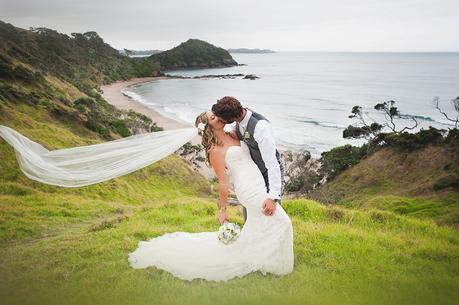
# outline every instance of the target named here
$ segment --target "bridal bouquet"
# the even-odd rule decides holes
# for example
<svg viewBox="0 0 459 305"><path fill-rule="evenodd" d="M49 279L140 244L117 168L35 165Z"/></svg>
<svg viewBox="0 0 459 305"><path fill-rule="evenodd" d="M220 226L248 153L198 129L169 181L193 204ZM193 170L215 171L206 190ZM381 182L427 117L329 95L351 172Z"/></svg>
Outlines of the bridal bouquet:
<svg viewBox="0 0 459 305"><path fill-rule="evenodd" d="M218 239L225 244L228 244L238 239L240 232L240 228L237 224L229 222L225 222L224 224L220 226L218 233Z"/></svg>

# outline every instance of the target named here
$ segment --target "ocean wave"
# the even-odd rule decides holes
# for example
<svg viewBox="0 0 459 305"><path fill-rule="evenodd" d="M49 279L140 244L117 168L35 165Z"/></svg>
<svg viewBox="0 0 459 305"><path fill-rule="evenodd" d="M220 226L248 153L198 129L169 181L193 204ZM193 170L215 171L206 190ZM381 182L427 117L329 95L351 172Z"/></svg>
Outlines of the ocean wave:
<svg viewBox="0 0 459 305"><path fill-rule="evenodd" d="M451 123L438 121L428 116L415 115L407 114L401 114L399 115L403 118L414 118L418 120L435 123L440 125L447 126L453 126L455 125Z"/></svg>
<svg viewBox="0 0 459 305"><path fill-rule="evenodd" d="M315 147L305 143L303 144L296 143L289 141L286 140L282 138L276 138L277 145L280 150L284 151L288 150L295 151L299 151L306 150L312 153L319 154L320 154Z"/></svg>
<svg viewBox="0 0 459 305"><path fill-rule="evenodd" d="M337 108L320 108L319 110L325 111L340 112L344 111L343 109Z"/></svg>
<svg viewBox="0 0 459 305"><path fill-rule="evenodd" d="M438 122L432 118L428 116L415 115L407 114L401 114L399 115L403 118L413 118L425 121L436 122Z"/></svg>
<svg viewBox="0 0 459 305"><path fill-rule="evenodd" d="M166 115L170 117L174 117L186 122L193 124L197 115L203 111L203 110L192 106L187 103L175 103L170 105L166 106L165 105L161 106L162 110L161 112L166 114Z"/></svg>
<svg viewBox="0 0 459 305"><path fill-rule="evenodd" d="M297 121L297 122L309 124L318 126L326 128L338 129L341 130L346 128L346 126L337 124L332 122L322 121L315 120L311 118L299 118L295 120Z"/></svg>
<svg viewBox="0 0 459 305"><path fill-rule="evenodd" d="M126 96L134 100L145 104L149 104L142 96L136 93L125 89L121 89L121 92Z"/></svg>

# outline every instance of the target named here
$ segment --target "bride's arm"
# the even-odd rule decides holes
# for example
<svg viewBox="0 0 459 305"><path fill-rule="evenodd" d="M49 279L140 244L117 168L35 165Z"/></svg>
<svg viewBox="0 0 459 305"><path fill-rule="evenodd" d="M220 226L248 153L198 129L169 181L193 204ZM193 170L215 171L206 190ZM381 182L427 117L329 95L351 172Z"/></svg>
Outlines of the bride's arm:
<svg viewBox="0 0 459 305"><path fill-rule="evenodd" d="M219 220L222 224L225 220L229 220L226 211L227 206L228 190L228 181L226 169L224 159L224 150L220 148L215 148L211 150L209 155L210 161L218 179L219 183L219 199L220 207Z"/></svg>

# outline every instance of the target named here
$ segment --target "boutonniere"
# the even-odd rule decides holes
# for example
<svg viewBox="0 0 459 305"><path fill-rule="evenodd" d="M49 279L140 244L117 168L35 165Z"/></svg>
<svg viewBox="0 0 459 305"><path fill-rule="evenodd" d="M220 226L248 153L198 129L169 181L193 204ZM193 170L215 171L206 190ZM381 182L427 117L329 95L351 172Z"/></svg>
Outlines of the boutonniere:
<svg viewBox="0 0 459 305"><path fill-rule="evenodd" d="M251 137L250 133L247 131L245 131L244 135L244 139L247 140L249 140Z"/></svg>

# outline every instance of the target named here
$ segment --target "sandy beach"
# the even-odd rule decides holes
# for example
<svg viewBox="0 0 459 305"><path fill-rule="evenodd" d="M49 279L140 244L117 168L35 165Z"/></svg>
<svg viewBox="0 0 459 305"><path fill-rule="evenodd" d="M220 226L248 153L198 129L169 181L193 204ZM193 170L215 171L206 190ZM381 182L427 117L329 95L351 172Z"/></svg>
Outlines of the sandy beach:
<svg viewBox="0 0 459 305"><path fill-rule="evenodd" d="M146 77L144 78L135 78L125 81L116 82L109 85L101 86L103 98L109 103L121 109L127 110L131 109L135 111L146 115L152 119L159 126L164 128L164 130L168 130L189 127L193 126L190 124L169 118L162 115L154 109L123 94L121 90L130 86L146 82L163 79L167 77ZM214 177L214 172L206 166L204 162L200 162L200 167L195 169L201 174L209 180ZM200 136L196 135L196 137L190 141L195 145L201 142Z"/></svg>
<svg viewBox="0 0 459 305"><path fill-rule="evenodd" d="M127 110L131 109L135 111L146 115L156 122L158 126L162 127L166 130L188 127L193 126L185 122L181 122L164 116L152 108L140 102L134 100L123 94L121 90L127 87L142 83L156 80L165 79L165 77L146 77L144 78L134 78L127 81L122 81L107 85L101 86L102 91L102 95L107 102L121 109Z"/></svg>

